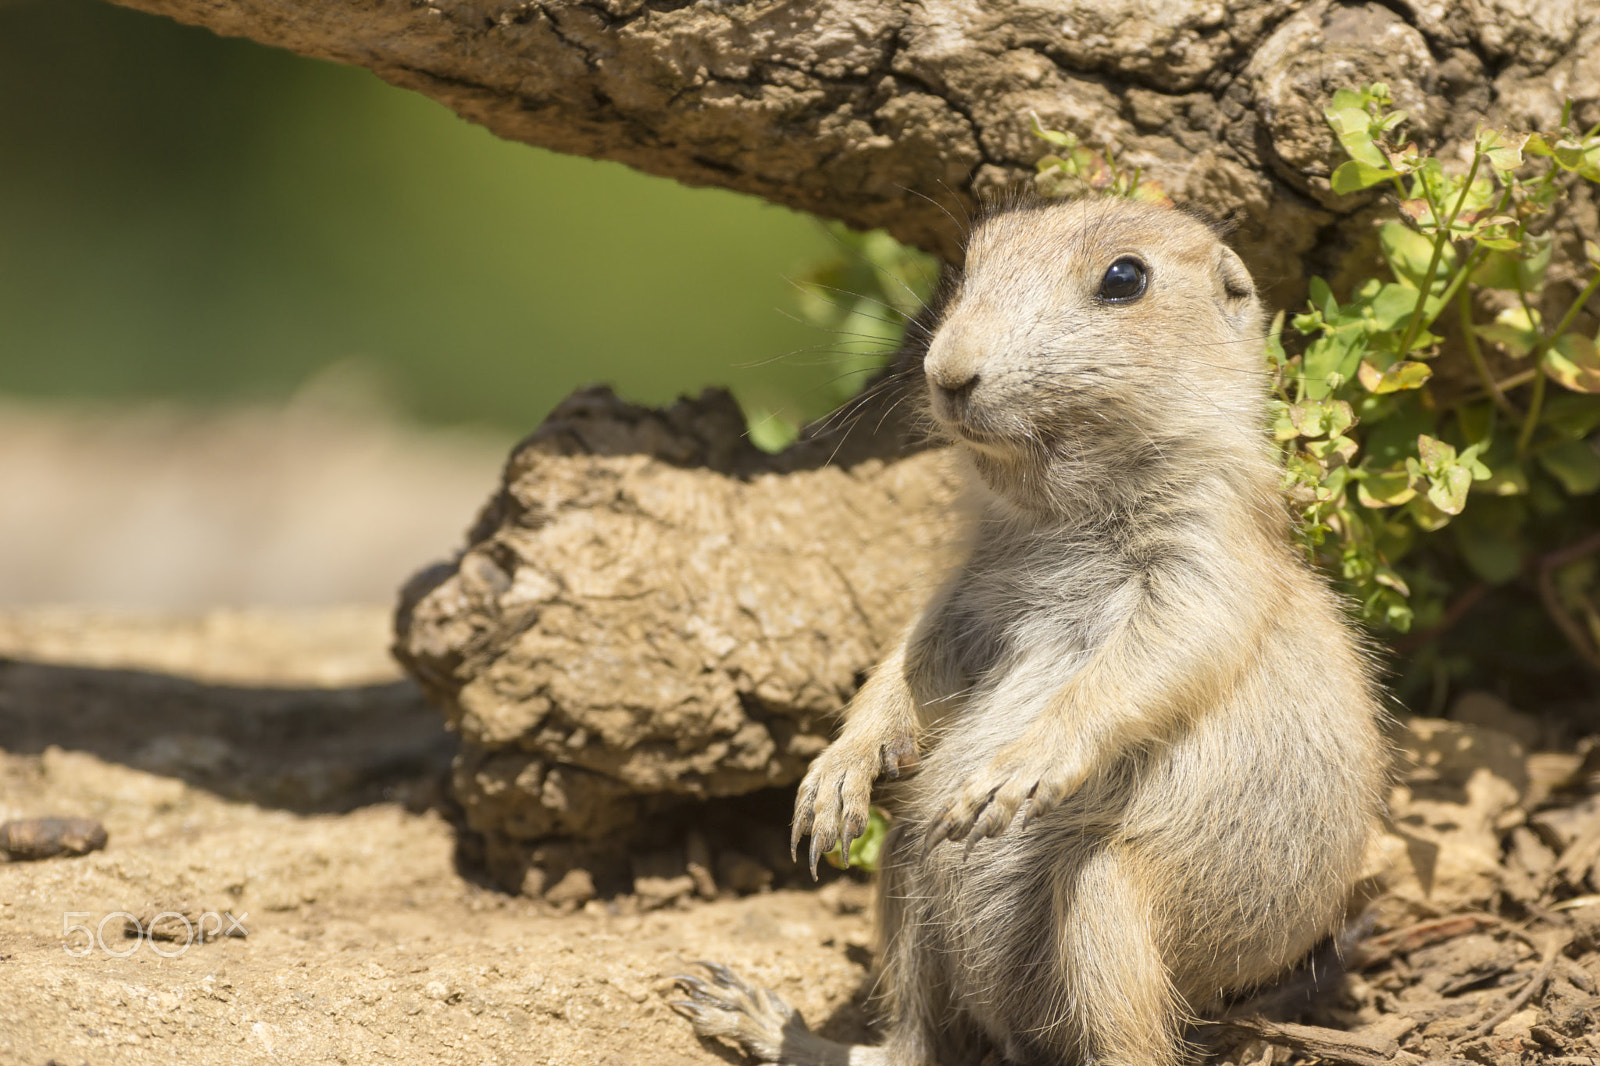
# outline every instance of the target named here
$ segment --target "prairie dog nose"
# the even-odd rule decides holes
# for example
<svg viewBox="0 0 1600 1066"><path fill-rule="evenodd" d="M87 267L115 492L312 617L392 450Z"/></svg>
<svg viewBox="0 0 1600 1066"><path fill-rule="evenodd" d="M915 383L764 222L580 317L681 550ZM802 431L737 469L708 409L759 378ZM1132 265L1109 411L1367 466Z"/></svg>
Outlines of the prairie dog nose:
<svg viewBox="0 0 1600 1066"><path fill-rule="evenodd" d="M937 367L928 369L927 375L931 384L949 399L956 400L965 399L974 391L980 380L979 372L974 369L951 367Z"/></svg>
<svg viewBox="0 0 1600 1066"><path fill-rule="evenodd" d="M980 382L981 355L978 346L974 345L969 331L950 324L936 335L927 353L923 369L931 390L937 398L952 403L960 403L970 398Z"/></svg>

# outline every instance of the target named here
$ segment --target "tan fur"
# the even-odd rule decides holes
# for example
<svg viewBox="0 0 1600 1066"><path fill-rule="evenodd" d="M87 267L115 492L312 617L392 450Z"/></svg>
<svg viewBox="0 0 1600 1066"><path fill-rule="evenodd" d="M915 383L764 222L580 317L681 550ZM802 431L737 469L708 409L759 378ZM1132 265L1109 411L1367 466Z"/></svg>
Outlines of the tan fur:
<svg viewBox="0 0 1600 1066"><path fill-rule="evenodd" d="M1267 434L1262 312L1242 263L1202 223L1171 209L1100 199L999 214L974 233L964 276L923 362L933 416L972 471L971 551L907 636L857 694L840 738L814 762L798 793L794 838L812 834L811 858L862 831L874 780L921 764L888 798L896 817L881 879L879 916L890 1025L882 1048L846 1048L815 1038L782 1002L717 968L709 981L688 977L682 1009L704 1034L733 1037L766 1061L927 1066L973 1061L992 1048L1013 1063L1169 1066L1184 1058L1183 1026L1227 995L1275 978L1337 923L1377 813L1385 763L1373 678L1333 594L1292 550L1276 454ZM1119 305L1098 298L1105 270L1122 255L1137 256L1149 273L1143 297Z"/></svg>

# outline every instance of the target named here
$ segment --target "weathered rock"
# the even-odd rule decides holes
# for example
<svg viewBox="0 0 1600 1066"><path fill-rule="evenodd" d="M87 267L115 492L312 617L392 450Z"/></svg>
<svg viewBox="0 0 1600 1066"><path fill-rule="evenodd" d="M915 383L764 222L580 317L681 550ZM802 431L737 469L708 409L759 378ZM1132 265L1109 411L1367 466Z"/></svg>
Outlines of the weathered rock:
<svg viewBox="0 0 1600 1066"><path fill-rule="evenodd" d="M659 412L629 405L602 388L571 396L509 459L501 489L486 508L459 559L421 573L405 591L397 620L396 655L442 708L463 741L453 780L469 828L484 836L495 877L509 886L553 883L571 866L620 843L639 819L687 798L731 797L793 783L831 736L838 714L888 641L906 624L940 576L956 487L942 452L902 455L888 433L835 456L839 442L813 442L770 457L744 441L740 412L726 394L712 392ZM528 881L527 866L542 865L546 876Z"/></svg>

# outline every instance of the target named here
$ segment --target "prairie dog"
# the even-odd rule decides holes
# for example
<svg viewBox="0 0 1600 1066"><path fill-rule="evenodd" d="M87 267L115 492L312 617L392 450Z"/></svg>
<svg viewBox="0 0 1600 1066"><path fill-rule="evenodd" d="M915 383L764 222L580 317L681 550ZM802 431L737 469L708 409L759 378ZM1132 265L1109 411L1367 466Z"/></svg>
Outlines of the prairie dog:
<svg viewBox="0 0 1600 1066"><path fill-rule="evenodd" d="M1338 923L1377 815L1387 765L1373 674L1333 594L1292 548L1276 450L1268 437L1263 313L1244 263L1201 222L1175 210L1111 199L1047 204L997 214L972 234L965 270L923 360L931 416L968 468L972 497L967 557L853 700L841 735L813 764L798 791L793 840L811 835L810 860L862 832L874 780L917 771L891 788L892 823L877 901L887 1019L884 1045L846 1047L817 1038L782 1000L713 965L708 976L679 978L689 997L676 1004L701 1034L733 1038L762 1061L804 1066L957 1066L995 1052L1009 1063L1169 1066L1185 1058L1184 1026L1227 996L1279 976Z"/></svg>

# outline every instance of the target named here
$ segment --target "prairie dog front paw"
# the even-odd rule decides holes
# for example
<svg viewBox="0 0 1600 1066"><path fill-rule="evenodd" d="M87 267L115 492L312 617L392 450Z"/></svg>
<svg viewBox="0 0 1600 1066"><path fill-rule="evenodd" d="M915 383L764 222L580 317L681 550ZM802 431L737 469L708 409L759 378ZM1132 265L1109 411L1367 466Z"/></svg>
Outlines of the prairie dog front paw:
<svg viewBox="0 0 1600 1066"><path fill-rule="evenodd" d="M970 776L947 807L928 824L923 847L930 848L943 840L968 841L969 847L977 841L1004 833L1023 804L1027 804L1023 825L1054 810L1081 785L1086 775L1082 760L1072 756L1073 749L1048 728L1033 728L1022 740L1001 750L988 765Z"/></svg>
<svg viewBox="0 0 1600 1066"><path fill-rule="evenodd" d="M851 842L862 834L866 826L873 782L881 775L894 779L917 763L915 739L905 734L859 739L843 736L823 752L812 764L798 791L791 838L791 856L797 855L800 838L810 833L809 866L815 879L819 858L839 844L847 864Z"/></svg>

